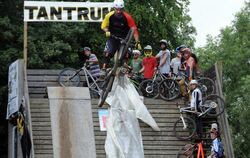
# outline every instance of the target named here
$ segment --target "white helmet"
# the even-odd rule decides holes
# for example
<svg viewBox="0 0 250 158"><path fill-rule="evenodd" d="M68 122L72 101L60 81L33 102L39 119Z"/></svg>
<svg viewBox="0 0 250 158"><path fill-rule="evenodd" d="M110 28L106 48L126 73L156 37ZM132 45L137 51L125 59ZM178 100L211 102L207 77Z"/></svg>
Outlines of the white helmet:
<svg viewBox="0 0 250 158"><path fill-rule="evenodd" d="M144 50L152 50L152 47L150 45L146 45L148 46L144 47Z"/></svg>
<svg viewBox="0 0 250 158"><path fill-rule="evenodd" d="M122 0L114 0L114 5L113 3L114 7L115 8L124 8L124 1Z"/></svg>
<svg viewBox="0 0 250 158"><path fill-rule="evenodd" d="M138 50L133 50L133 54L136 54L141 55L141 52Z"/></svg>
<svg viewBox="0 0 250 158"><path fill-rule="evenodd" d="M168 46L168 44L167 40L163 39L161 40L160 41L160 45L162 43L166 45L164 46Z"/></svg>
<svg viewBox="0 0 250 158"><path fill-rule="evenodd" d="M194 84L198 85L198 84L197 80L191 80L190 83L190 85Z"/></svg>

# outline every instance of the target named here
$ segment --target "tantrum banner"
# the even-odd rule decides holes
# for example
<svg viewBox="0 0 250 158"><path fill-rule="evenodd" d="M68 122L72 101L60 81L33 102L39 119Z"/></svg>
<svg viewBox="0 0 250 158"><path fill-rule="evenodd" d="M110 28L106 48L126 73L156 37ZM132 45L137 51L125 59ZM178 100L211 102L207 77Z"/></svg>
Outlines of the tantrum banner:
<svg viewBox="0 0 250 158"><path fill-rule="evenodd" d="M101 22L109 11L111 11L113 4L112 2L61 2L41 1L24 1L24 21L29 22L42 22L46 21L65 22Z"/></svg>

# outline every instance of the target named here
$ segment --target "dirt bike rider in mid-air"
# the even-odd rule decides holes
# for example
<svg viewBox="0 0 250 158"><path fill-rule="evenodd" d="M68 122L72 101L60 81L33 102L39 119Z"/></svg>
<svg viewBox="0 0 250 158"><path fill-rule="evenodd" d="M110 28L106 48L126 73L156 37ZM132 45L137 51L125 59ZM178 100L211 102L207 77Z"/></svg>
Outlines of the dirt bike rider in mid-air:
<svg viewBox="0 0 250 158"><path fill-rule="evenodd" d="M105 17L101 25L101 29L105 32L106 37L108 37L104 51L104 63L102 67L102 68L105 72L106 67L107 69L107 65L110 61L110 59L114 56L115 52L119 49L120 45L120 40L114 38L110 35L113 35L120 38L125 39L128 33L131 28L134 29L134 37L136 44L137 49L141 50L141 46L139 40L139 36L137 28L133 19L131 15L124 11L124 4L123 0L115 0L114 3L114 11L109 12Z"/></svg>

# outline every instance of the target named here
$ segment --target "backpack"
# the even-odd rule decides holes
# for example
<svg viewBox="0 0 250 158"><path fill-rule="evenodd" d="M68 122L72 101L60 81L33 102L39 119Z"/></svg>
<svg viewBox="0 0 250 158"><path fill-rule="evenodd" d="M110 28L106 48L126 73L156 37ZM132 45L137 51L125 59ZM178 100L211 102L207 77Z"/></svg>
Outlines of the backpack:
<svg viewBox="0 0 250 158"><path fill-rule="evenodd" d="M224 158L224 150L223 145L221 141L218 141L218 152L216 152L216 158Z"/></svg>

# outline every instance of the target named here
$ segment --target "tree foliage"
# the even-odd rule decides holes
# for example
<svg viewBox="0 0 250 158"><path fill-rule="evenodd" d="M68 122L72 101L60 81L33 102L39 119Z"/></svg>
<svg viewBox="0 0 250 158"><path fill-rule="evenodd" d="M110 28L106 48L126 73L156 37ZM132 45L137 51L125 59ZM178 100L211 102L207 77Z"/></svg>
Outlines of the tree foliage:
<svg viewBox="0 0 250 158"><path fill-rule="evenodd" d="M250 130L249 126L250 106L250 90L250 62L249 64L250 58L250 2L246 2L244 8L236 15L232 25L227 27L221 31L220 35L216 38L208 37L206 47L197 49L197 52L199 52L199 57L203 68L208 68L213 65L217 61L222 61L223 65L224 85L224 90L228 107L229 118L233 131L234 144L235 152L236 157L243 158L250 157L250 152L248 149L250 145L250 139L249 134Z"/></svg>

